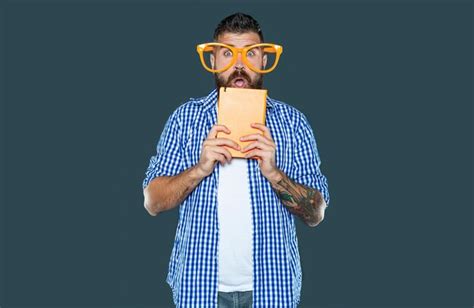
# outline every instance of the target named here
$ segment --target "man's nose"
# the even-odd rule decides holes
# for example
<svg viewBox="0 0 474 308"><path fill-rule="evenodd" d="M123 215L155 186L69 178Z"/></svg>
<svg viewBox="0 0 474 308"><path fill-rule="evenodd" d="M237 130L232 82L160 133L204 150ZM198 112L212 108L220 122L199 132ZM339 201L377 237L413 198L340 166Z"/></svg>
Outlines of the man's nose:
<svg viewBox="0 0 474 308"><path fill-rule="evenodd" d="M242 54L239 52L237 56L237 59L235 64L235 68L238 69L242 69L244 68L244 64L242 60Z"/></svg>

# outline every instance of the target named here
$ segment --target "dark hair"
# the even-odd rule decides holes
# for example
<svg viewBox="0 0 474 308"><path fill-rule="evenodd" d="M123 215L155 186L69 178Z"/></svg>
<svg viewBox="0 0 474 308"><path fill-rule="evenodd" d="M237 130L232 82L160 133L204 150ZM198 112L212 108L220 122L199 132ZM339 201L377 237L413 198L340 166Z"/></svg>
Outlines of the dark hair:
<svg viewBox="0 0 474 308"><path fill-rule="evenodd" d="M239 33L254 32L258 34L262 43L264 41L262 32L260 27L258 23L252 16L238 12L229 16L228 16L221 21L216 28L214 34L214 41L217 41L218 37L222 34L226 32L235 33Z"/></svg>

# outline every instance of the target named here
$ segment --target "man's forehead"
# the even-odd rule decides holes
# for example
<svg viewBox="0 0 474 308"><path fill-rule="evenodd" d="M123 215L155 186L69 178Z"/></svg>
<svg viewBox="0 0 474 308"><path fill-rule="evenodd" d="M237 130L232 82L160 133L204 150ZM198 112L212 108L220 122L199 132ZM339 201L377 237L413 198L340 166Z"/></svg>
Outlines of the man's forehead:
<svg viewBox="0 0 474 308"><path fill-rule="evenodd" d="M218 36L217 41L217 42L227 44L233 46L239 47L243 47L259 43L261 43L259 35L257 33L253 32L237 33L226 32Z"/></svg>

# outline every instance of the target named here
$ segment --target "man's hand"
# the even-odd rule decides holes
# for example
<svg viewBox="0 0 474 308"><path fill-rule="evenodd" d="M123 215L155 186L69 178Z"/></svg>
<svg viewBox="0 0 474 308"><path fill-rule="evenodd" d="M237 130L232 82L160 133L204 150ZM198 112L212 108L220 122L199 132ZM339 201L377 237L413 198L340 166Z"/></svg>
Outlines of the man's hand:
<svg viewBox="0 0 474 308"><path fill-rule="evenodd" d="M219 125L215 124L211 129L206 139L203 143L202 148L200 159L196 167L202 176L205 177L212 173L218 160L224 166L226 162L230 162L232 160L232 156L230 152L223 146L225 145L234 148L238 151L240 151L240 146L234 141L228 138L217 138L217 134L220 130L225 133L230 134L231 131L224 125Z"/></svg>
<svg viewBox="0 0 474 308"><path fill-rule="evenodd" d="M264 135L258 134L252 134L240 137L240 140L243 141L256 140L243 148L241 152L250 151L246 153L245 158L257 157L259 166L261 171L262 175L266 178L272 183L276 183L281 180L282 176L279 170L276 166L276 161L275 157L276 149L276 145L271 135L269 128L262 124L258 123L252 123L251 126L262 131Z"/></svg>

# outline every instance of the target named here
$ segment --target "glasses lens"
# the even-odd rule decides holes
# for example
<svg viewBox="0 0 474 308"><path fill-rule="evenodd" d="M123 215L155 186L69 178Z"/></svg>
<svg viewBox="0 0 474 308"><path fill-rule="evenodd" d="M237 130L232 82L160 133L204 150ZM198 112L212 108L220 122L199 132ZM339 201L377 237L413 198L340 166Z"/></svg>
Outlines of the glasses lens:
<svg viewBox="0 0 474 308"><path fill-rule="evenodd" d="M258 46L248 50L246 56L250 66L252 66L252 69L265 70L271 68L274 64L276 60L276 56L277 52L276 48L272 45L261 45L263 46Z"/></svg>
<svg viewBox="0 0 474 308"><path fill-rule="evenodd" d="M207 68L217 70L222 69L228 66L232 61L233 57L233 53L230 49L223 46L218 45L208 44L203 51L203 57L205 64ZM214 59L214 65L212 64Z"/></svg>

